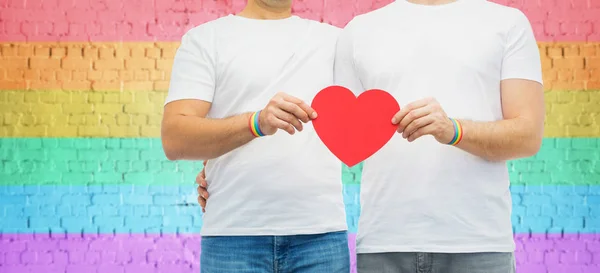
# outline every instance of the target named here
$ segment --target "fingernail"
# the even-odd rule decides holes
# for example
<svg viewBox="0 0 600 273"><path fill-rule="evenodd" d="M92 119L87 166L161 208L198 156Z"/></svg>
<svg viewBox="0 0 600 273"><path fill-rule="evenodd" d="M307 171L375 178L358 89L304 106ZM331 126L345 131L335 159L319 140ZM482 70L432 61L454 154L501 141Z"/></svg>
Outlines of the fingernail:
<svg viewBox="0 0 600 273"><path fill-rule="evenodd" d="M318 117L316 116L318 116L316 112L313 112L312 117L314 119Z"/></svg>
<svg viewBox="0 0 600 273"><path fill-rule="evenodd" d="M392 118L391 122L394 124L396 124L396 118Z"/></svg>

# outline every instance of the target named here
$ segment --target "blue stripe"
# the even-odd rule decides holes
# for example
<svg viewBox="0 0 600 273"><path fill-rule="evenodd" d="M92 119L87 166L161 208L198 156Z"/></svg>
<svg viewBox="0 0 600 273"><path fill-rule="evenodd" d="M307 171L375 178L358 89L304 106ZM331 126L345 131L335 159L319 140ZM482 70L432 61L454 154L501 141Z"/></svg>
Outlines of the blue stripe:
<svg viewBox="0 0 600 273"><path fill-rule="evenodd" d="M195 186L191 183L186 185L161 185L157 186L139 185L58 186L52 185L0 186L0 205L2 216L0 223L0 233L46 233L50 231L54 233L145 233L194 233L199 232L202 225L201 211L196 202ZM600 186L541 186L515 186L511 187L513 200L513 225L515 233L600 233ZM360 213L359 185L344 185L344 201L346 205L347 217L350 232L355 234Z"/></svg>

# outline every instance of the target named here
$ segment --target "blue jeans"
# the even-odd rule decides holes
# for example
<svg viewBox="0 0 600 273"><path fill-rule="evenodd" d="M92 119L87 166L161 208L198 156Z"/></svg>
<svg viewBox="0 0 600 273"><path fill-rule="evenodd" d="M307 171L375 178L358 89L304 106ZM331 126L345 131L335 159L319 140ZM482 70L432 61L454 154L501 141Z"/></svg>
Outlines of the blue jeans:
<svg viewBox="0 0 600 273"><path fill-rule="evenodd" d="M515 273L516 268L514 253L417 253L407 253L392 252L388 253L366 253L357 255L357 273L412 273L416 272L423 273Z"/></svg>
<svg viewBox="0 0 600 273"><path fill-rule="evenodd" d="M299 273L350 273L350 258L347 235L346 231L321 234L307 235L273 236L207 236L201 238L201 273L207 273Z"/></svg>

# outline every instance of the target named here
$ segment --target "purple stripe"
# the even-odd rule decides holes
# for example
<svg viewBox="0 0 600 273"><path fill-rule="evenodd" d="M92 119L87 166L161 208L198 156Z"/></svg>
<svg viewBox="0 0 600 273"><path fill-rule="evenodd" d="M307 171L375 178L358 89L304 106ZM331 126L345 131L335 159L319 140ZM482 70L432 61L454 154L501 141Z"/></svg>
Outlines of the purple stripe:
<svg viewBox="0 0 600 273"><path fill-rule="evenodd" d="M173 273L188 272L199 272L200 236L194 235L144 235L140 234L130 235L71 235L55 237L39 234L0 234L0 272L9 273L41 272L54 273L58 272L65 273L85 272L112 273L165 272ZM534 235L530 237L523 235L516 235L517 248L516 252L518 268L518 272L529 273L585 273L600 272L600 234L589 234L587 235L568 235L560 236ZM352 254L353 273L355 268L354 245L356 236L352 233L349 237Z"/></svg>
<svg viewBox="0 0 600 273"><path fill-rule="evenodd" d="M535 234L531 236L527 235L519 235L515 236L517 247L515 252L517 261L517 273L596 273L600 272L600 234L573 234L555 235Z"/></svg>

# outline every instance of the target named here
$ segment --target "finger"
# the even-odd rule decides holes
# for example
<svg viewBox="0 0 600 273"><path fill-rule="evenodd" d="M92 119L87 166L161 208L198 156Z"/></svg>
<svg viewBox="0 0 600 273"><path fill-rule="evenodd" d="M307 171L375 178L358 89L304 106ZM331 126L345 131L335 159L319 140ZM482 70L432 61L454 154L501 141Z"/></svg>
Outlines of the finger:
<svg viewBox="0 0 600 273"><path fill-rule="evenodd" d="M394 124L398 124L405 116L406 115L413 110L423 107L433 100L429 98L425 98L427 99L423 99L415 101L409 104L402 108L401 109L392 119L392 123Z"/></svg>
<svg viewBox="0 0 600 273"><path fill-rule="evenodd" d="M308 114L310 119L314 119L318 117L316 110L315 110L305 102L303 100L301 103L297 104L304 112Z"/></svg>
<svg viewBox="0 0 600 273"><path fill-rule="evenodd" d="M408 112L400 122L397 130L399 133L402 132L406 131L407 126L412 123L412 122L425 116L431 113L432 112L432 108L428 106L423 106L425 107L418 108Z"/></svg>
<svg viewBox="0 0 600 273"><path fill-rule="evenodd" d="M206 200L201 197L198 197L197 200L201 207L202 207L203 211L203 213L206 205Z"/></svg>
<svg viewBox="0 0 600 273"><path fill-rule="evenodd" d="M203 160L203 166L206 167L207 161L209 160L205 160L204 162Z"/></svg>
<svg viewBox="0 0 600 273"><path fill-rule="evenodd" d="M267 118L270 125L274 127L280 129L281 129L287 132L291 135L293 135L295 132L294 127L289 123L279 119L275 116L273 115L271 115Z"/></svg>
<svg viewBox="0 0 600 273"><path fill-rule="evenodd" d="M411 122L404 131L403 133L403 137L406 138L421 128L428 126L434 122L435 120L433 117L429 116L424 116Z"/></svg>
<svg viewBox="0 0 600 273"><path fill-rule="evenodd" d="M430 125L422 127L418 129L409 135L407 139L410 142L412 142L420 137L424 135L431 134L434 130L434 125L430 124Z"/></svg>
<svg viewBox="0 0 600 273"><path fill-rule="evenodd" d="M202 172L201 173L200 171L196 177L195 182L198 184L200 184L203 179L204 181L204 178L202 176Z"/></svg>
<svg viewBox="0 0 600 273"><path fill-rule="evenodd" d="M305 123L309 121L310 119L309 114L297 104L284 100L283 100L279 102L278 107L282 110L287 112L293 115L298 119Z"/></svg>
<svg viewBox="0 0 600 273"><path fill-rule="evenodd" d="M198 195L204 199L208 199L209 197L208 191L205 188L201 187L197 187L197 191Z"/></svg>
<svg viewBox="0 0 600 273"><path fill-rule="evenodd" d="M205 188L199 187L198 190L199 195L205 199L207 200L209 198L209 194L207 190Z"/></svg>
<svg viewBox="0 0 600 273"><path fill-rule="evenodd" d="M293 115L280 109L276 109L273 113L277 118L286 122L293 125L298 131L302 131L303 127L302 122L301 122Z"/></svg>
<svg viewBox="0 0 600 273"><path fill-rule="evenodd" d="M200 175L198 177L197 175L196 182L195 180L196 184L197 184L202 187L206 188L207 186L207 182L205 178Z"/></svg>
<svg viewBox="0 0 600 273"><path fill-rule="evenodd" d="M309 119L314 119L318 116L317 115L316 111L309 105L307 103L300 99L284 93L282 93L282 96L286 101L291 102L299 106L302 110L303 111L308 114Z"/></svg>
<svg viewBox="0 0 600 273"><path fill-rule="evenodd" d="M289 96L293 99L283 98L287 101L291 102L295 104L302 109L302 111L308 114L308 118L313 119L317 118L317 115L316 110L315 110L309 105L305 102L297 98Z"/></svg>
<svg viewBox="0 0 600 273"><path fill-rule="evenodd" d="M207 198L204 195L205 189L202 187L198 186L197 188L196 186L196 191L198 194L198 196L202 196L203 198Z"/></svg>

